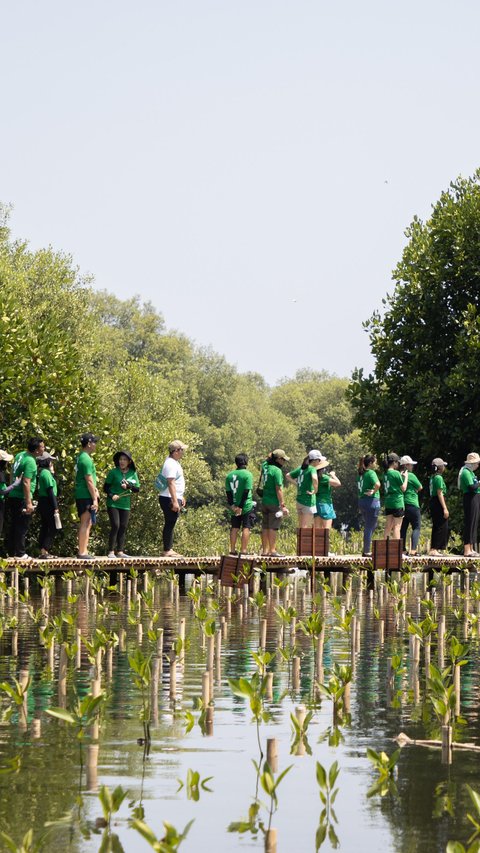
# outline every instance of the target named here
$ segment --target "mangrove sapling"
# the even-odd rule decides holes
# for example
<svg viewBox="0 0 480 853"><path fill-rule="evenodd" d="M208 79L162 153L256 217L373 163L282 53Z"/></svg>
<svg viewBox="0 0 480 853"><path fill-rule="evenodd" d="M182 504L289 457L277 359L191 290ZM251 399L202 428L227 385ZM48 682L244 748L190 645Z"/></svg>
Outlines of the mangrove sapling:
<svg viewBox="0 0 480 853"><path fill-rule="evenodd" d="M13 685L6 682L0 683L0 689L5 695L10 700L6 709L2 714L2 720L10 720L14 712L18 710L19 714L25 727L27 725L26 708L26 698L31 681L30 676L23 683L15 678L13 678Z"/></svg>
<svg viewBox="0 0 480 853"><path fill-rule="evenodd" d="M177 793L185 787L186 791L187 799L196 802L200 800L200 790L207 792L212 792L212 789L208 787L207 783L213 779L213 776L207 777L202 780L198 771L193 771L190 767L187 772L187 777L185 783L182 780L178 779L179 785Z"/></svg>
<svg viewBox="0 0 480 853"><path fill-rule="evenodd" d="M263 751L260 738L260 726L261 722L267 723L271 717L270 713L264 709L264 701L266 692L267 682L266 676L262 678L258 672L255 672L249 681L247 678L232 679L228 679L230 687L234 695L248 699L256 728L260 759L259 765L263 759Z"/></svg>
<svg viewBox="0 0 480 853"><path fill-rule="evenodd" d="M134 684L141 694L142 702L142 708L140 714L140 719L143 725L144 737L144 743L147 748L146 752L148 755L148 748L151 742L150 729L150 703L151 665L152 653L144 654L140 648L136 648L133 654L129 655L129 664L131 669L134 674Z"/></svg>
<svg viewBox="0 0 480 853"><path fill-rule="evenodd" d="M467 817L474 828L474 832L467 841L468 847L465 847L460 841L449 841L446 849L447 853L479 853L480 849L480 794L475 791L467 784L466 788L474 806L476 814L474 815L467 813Z"/></svg>
<svg viewBox="0 0 480 853"><path fill-rule="evenodd" d="M370 788L367 793L368 798L378 794L382 797L388 793L396 795L398 793L394 778L396 771L396 765L400 756L401 749L396 750L390 757L384 752L377 752L371 748L367 748L367 756L372 763L378 775L377 779Z"/></svg>
<svg viewBox="0 0 480 853"><path fill-rule="evenodd" d="M289 766L278 775L276 779L270 767L267 762L264 763L262 771L255 761L254 764L259 775L260 783L264 791L270 798L267 832L270 831L273 814L278 809L278 804L277 789L287 773L291 770L293 765Z"/></svg>
<svg viewBox="0 0 480 853"><path fill-rule="evenodd" d="M280 605L275 608L275 612L280 619L281 623L284 627L291 625L292 621L297 615L296 609L292 606L285 608ZM282 644L284 647L284 632L282 632L283 643Z"/></svg>
<svg viewBox="0 0 480 853"><path fill-rule="evenodd" d="M317 645L317 641L321 638L324 626L324 617L319 611L315 611L303 620L299 620L298 626L303 633L310 638L312 645L312 649L314 665L314 671L317 671L317 659L316 655Z"/></svg>
<svg viewBox="0 0 480 853"><path fill-rule="evenodd" d="M152 829L144 821L134 818L129 825L138 832L150 845L156 853L175 853L187 836L194 820L189 821L181 833L169 823L165 821L163 823L165 834L161 839L157 837Z"/></svg>
<svg viewBox="0 0 480 853"><path fill-rule="evenodd" d="M275 653L267 652L262 652L260 649L258 653L251 652L253 660L254 660L257 667L259 673L262 678L266 675L268 666L275 658Z"/></svg>
<svg viewBox="0 0 480 853"><path fill-rule="evenodd" d="M335 801L339 790L336 786L336 782L340 771L336 760L328 771L318 762L316 762L316 777L321 801L323 805L323 809L320 816L319 825L316 832L315 849L317 853L328 835L330 843L335 850L339 845L339 841L332 823L339 823L333 807Z"/></svg>
<svg viewBox="0 0 480 853"><path fill-rule="evenodd" d="M33 834L33 828L27 831L19 845L7 834L1 831L0 832L0 838L6 846L6 849L12 853L40 853L48 848L45 847L50 830L42 834L39 838L35 840Z"/></svg>
<svg viewBox="0 0 480 853"><path fill-rule="evenodd" d="M292 727L292 734L293 738L290 750L290 754L297 754L299 747L304 749L307 754L311 756L312 752L307 736L307 733L309 725L314 715L312 710L310 711L303 717L302 713L298 718L295 714L290 714L290 716Z"/></svg>
<svg viewBox="0 0 480 853"><path fill-rule="evenodd" d="M82 773L83 765L83 759L82 744L88 728L96 722L102 705L106 698L105 693L101 692L99 695L94 697L91 692L87 694L81 699L76 695L76 701L71 710L59 707L47 709L46 713L65 722L76 730L76 735L79 745L80 774Z"/></svg>
<svg viewBox="0 0 480 853"><path fill-rule="evenodd" d="M447 667L442 670L438 669L434 664L430 664L430 674L427 680L428 699L432 705L439 722L443 726L449 726L454 713L456 701L454 684L452 682L451 671L451 667Z"/></svg>
<svg viewBox="0 0 480 853"><path fill-rule="evenodd" d="M320 693L332 700L333 704L333 710L334 726L339 722L349 722L349 715L345 713L345 721L344 718L344 698L346 687L352 680L352 667L335 663L330 671L328 684L324 684L317 683L316 686Z"/></svg>

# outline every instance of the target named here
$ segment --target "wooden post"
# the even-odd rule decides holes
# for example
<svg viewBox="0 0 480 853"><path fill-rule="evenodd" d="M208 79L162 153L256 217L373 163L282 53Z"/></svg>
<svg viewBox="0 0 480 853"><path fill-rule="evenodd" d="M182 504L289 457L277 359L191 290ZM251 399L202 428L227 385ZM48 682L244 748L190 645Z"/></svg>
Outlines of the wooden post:
<svg viewBox="0 0 480 853"><path fill-rule="evenodd" d="M442 725L442 764L452 764L452 727L449 725Z"/></svg>
<svg viewBox="0 0 480 853"><path fill-rule="evenodd" d="M293 688L296 692L300 689L300 656L294 656L292 660L292 678Z"/></svg>
<svg viewBox="0 0 480 853"><path fill-rule="evenodd" d="M66 684L67 680L67 673L68 657L65 644L62 644L60 648L59 668L58 687L58 703L60 707L65 708L66 706L66 700L67 688Z"/></svg>
<svg viewBox="0 0 480 853"><path fill-rule="evenodd" d="M169 654L170 668L170 701L175 703L176 697L176 655L175 650L173 646Z"/></svg>
<svg viewBox="0 0 480 853"><path fill-rule="evenodd" d="M273 773L278 772L278 744L276 738L268 738L267 741L267 761Z"/></svg>
<svg viewBox="0 0 480 853"><path fill-rule="evenodd" d="M266 646L267 623L267 619L260 619L260 631L259 644L261 650L265 650Z"/></svg>
<svg viewBox="0 0 480 853"><path fill-rule="evenodd" d="M266 679L265 696L268 701L271 701L273 697L273 673L269 671L266 675Z"/></svg>
<svg viewBox="0 0 480 853"><path fill-rule="evenodd" d="M277 853L277 830L273 828L266 830L265 837L265 853Z"/></svg>
<svg viewBox="0 0 480 853"><path fill-rule="evenodd" d="M98 773L97 775L99 744L97 743L90 743L87 748L86 773L86 789L89 791L95 791L98 786Z"/></svg>
<svg viewBox="0 0 480 853"><path fill-rule="evenodd" d="M303 705L299 705L295 710L295 716L297 720L300 727L303 727L305 721L306 713L306 707ZM295 750L295 754L299 756L305 756L305 745L302 737L300 740Z"/></svg>

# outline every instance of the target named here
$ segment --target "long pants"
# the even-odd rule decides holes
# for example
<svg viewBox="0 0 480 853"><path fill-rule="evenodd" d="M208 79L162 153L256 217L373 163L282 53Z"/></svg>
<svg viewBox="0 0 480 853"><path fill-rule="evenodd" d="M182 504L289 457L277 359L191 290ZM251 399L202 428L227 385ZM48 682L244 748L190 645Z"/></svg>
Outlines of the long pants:
<svg viewBox="0 0 480 853"><path fill-rule="evenodd" d="M164 551L168 551L172 549L173 545L173 536L174 528L179 516L179 512L174 512L171 508L172 503L171 498L164 496L159 496L159 501L165 520L163 531L163 541Z"/></svg>
<svg viewBox="0 0 480 853"><path fill-rule="evenodd" d="M23 556L26 551L26 538L32 515L23 513L25 503L23 499L9 497L10 521L10 527L8 549L9 554L16 557Z"/></svg>
<svg viewBox="0 0 480 853"><path fill-rule="evenodd" d="M432 521L431 548L435 550L445 550L448 544L449 532L449 528L448 519L444 519L443 509L437 496L430 497L430 510Z"/></svg>
<svg viewBox="0 0 480 853"><path fill-rule="evenodd" d="M380 511L380 503L378 499L374 501L367 497L368 498L360 498L359 503L359 509L363 519L364 524L363 545L363 553L366 554L371 552L371 543L373 535L378 523L378 519Z"/></svg>
<svg viewBox="0 0 480 853"><path fill-rule="evenodd" d="M478 538L478 528L480 513L480 493L465 493L463 496L464 522L463 541L465 545L469 544L476 548Z"/></svg>
<svg viewBox="0 0 480 853"><path fill-rule="evenodd" d="M2 535L3 530L5 515L5 509L6 503L5 499L1 500L0 501L0 538Z"/></svg>
<svg viewBox="0 0 480 853"><path fill-rule="evenodd" d="M39 535L39 544L40 548L48 552L49 552L53 543L56 532L54 512L54 507L49 497L38 497L38 508L41 521Z"/></svg>
<svg viewBox="0 0 480 853"><path fill-rule="evenodd" d="M412 528L411 547L413 551L417 550L420 535L421 523L421 517L420 508L414 505L405 503L405 514L401 526L400 537L404 543L405 549L409 524Z"/></svg>
<svg viewBox="0 0 480 853"><path fill-rule="evenodd" d="M109 551L123 551L124 547L125 537L129 519L130 511L131 510L119 508L107 507L107 510L111 527L109 537Z"/></svg>

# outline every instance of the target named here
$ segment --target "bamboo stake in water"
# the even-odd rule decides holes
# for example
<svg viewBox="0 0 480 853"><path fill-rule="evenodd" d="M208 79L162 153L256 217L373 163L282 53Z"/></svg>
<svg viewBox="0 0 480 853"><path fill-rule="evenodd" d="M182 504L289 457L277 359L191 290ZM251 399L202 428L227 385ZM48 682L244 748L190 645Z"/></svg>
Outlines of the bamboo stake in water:
<svg viewBox="0 0 480 853"><path fill-rule="evenodd" d="M278 743L276 738L268 738L267 741L267 750L266 754L268 763L273 773L276 773L278 770Z"/></svg>

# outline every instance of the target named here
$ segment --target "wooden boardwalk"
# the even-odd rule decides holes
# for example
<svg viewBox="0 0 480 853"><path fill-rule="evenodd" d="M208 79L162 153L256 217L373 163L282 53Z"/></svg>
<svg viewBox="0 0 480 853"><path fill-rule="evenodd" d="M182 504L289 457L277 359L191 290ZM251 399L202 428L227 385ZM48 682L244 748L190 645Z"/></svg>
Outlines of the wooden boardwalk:
<svg viewBox="0 0 480 853"><path fill-rule="evenodd" d="M0 561L0 571L12 572L15 568L28 575L73 572L82 573L87 569L111 572L130 572L131 567L139 572L154 571L159 574L169 570L181 575L203 572L214 575L219 573L221 555L213 555L204 557L192 556L171 558L150 556L129 557L125 559L102 557L96 557L91 560L83 560L73 557L62 557L46 560L31 558L24 560L10 558ZM456 554L442 557L403 557L403 570L408 571L426 571L430 574L444 570L451 572L480 570L480 559L468 558ZM315 557L315 571L334 572L350 572L357 569L372 571L372 559L352 554L338 554L325 557ZM249 555L248 560L255 568L273 572L292 571L296 569L311 569L313 558L291 555L280 557L262 557L258 555Z"/></svg>

